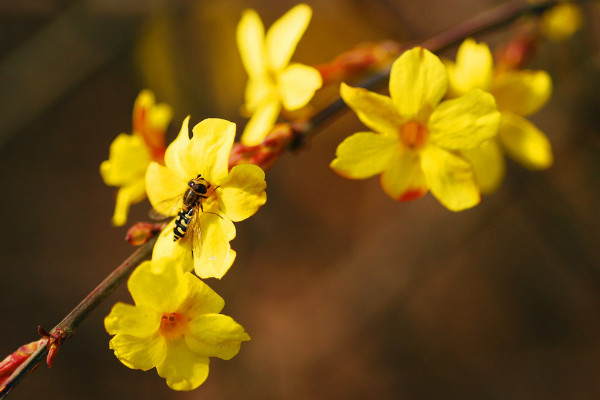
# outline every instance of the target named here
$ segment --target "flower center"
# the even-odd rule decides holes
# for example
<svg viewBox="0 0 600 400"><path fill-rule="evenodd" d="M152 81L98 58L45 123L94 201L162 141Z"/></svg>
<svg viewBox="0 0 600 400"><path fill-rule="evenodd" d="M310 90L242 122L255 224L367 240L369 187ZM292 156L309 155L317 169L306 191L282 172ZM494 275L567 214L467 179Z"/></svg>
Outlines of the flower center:
<svg viewBox="0 0 600 400"><path fill-rule="evenodd" d="M426 143L429 132L426 126L418 122L414 121L410 121L402 125L400 135L401 133L401 139L403 144L407 147L414 150L419 149Z"/></svg>
<svg viewBox="0 0 600 400"><path fill-rule="evenodd" d="M166 338L173 339L184 335L187 330L189 320L182 314L178 313L163 313L161 320L159 329L159 333Z"/></svg>

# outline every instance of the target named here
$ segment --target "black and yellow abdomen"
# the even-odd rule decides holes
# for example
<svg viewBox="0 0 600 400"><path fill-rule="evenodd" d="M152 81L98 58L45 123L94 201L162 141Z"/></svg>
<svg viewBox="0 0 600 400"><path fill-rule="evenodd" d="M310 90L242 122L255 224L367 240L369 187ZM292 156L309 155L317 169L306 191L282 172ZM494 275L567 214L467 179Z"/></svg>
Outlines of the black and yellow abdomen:
<svg viewBox="0 0 600 400"><path fill-rule="evenodd" d="M173 231L174 235L174 242L184 237L195 211L194 208L190 208L186 211L182 210L178 214L175 221L175 226Z"/></svg>

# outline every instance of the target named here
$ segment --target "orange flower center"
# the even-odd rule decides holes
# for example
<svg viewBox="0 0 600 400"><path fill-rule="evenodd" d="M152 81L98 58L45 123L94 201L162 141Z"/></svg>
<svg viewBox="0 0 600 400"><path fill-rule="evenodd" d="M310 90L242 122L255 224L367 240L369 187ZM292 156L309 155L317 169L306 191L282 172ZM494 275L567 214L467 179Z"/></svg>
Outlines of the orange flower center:
<svg viewBox="0 0 600 400"><path fill-rule="evenodd" d="M419 149L426 143L429 132L426 126L418 122L414 121L410 121L402 125L400 135L401 133L401 139L403 144L407 147L414 150Z"/></svg>
<svg viewBox="0 0 600 400"><path fill-rule="evenodd" d="M164 313L161 318L159 330L160 334L166 338L176 338L184 335L187 330L189 320L182 314L178 313Z"/></svg>

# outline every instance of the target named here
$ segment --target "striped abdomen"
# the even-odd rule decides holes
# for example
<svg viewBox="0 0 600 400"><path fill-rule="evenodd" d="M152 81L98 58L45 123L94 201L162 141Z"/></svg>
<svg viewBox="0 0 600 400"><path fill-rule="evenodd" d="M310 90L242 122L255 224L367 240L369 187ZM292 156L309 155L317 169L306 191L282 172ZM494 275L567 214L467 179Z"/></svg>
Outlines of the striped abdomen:
<svg viewBox="0 0 600 400"><path fill-rule="evenodd" d="M175 226L173 231L174 235L174 241L176 241L183 238L188 228L195 211L193 207L190 207L187 211L183 210L179 212L175 221Z"/></svg>

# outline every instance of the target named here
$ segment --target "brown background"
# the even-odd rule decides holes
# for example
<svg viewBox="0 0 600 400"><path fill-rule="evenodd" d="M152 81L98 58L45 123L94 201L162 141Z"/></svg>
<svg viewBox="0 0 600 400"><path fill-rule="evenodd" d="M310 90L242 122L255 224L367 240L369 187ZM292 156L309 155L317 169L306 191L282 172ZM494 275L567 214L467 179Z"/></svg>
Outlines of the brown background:
<svg viewBox="0 0 600 400"><path fill-rule="evenodd" d="M237 224L238 236L232 243L239 257L223 281L207 281L226 301L225 313L240 321L253 338L232 361L212 360L209 379L200 389L187 393L171 392L155 371L144 373L123 367L109 349L103 320L116 300L131 301L123 286L91 315L61 351L51 371L43 365L10 395L15 399L127 399L131 398L224 399L595 399L600 398L600 212L600 166L597 9L589 9L586 29L566 44L543 43L531 65L551 72L556 90L549 104L532 119L551 138L557 158L552 170L531 173L513 164L502 188L476 208L457 214L447 211L432 196L410 203L396 203L383 193L377 180L347 181L328 170L337 144L346 136L364 128L350 112L322 131L304 152L286 155L268 174L268 202L253 219ZM116 134L131 131L131 107L139 90L148 86L177 110L168 135L173 139L185 115L191 114L193 123L212 116L244 123L238 112L246 79L235 45L235 27L243 7L257 8L267 26L295 3L290 1L121 1L13 0L0 3L0 257L0 355L36 338L36 325L51 328L133 250L122 239L127 229L111 227L114 190L104 185L97 170ZM410 40L427 37L503 1L311 0L315 16L293 59L308 64L325 62L360 42L385 39ZM131 221L144 219L149 206L147 201L133 208ZM482 38L497 43L508 31L504 30Z"/></svg>

